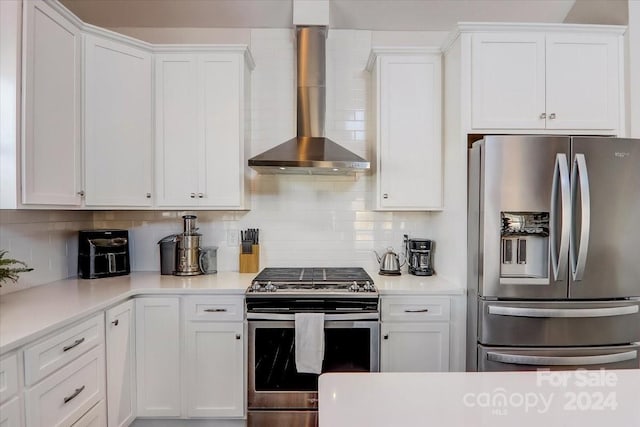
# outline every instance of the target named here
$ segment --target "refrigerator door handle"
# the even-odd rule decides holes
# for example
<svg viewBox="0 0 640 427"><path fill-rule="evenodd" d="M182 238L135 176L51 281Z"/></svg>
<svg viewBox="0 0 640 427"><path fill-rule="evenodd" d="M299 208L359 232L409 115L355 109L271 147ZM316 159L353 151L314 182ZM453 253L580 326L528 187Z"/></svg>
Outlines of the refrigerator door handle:
<svg viewBox="0 0 640 427"><path fill-rule="evenodd" d="M566 275L568 260L570 232L571 212L571 201L569 173L567 157L565 153L557 153L556 158L551 195L549 228L550 232L550 250L554 281L563 280ZM557 227L557 203L558 191L560 192L562 213L561 218L560 243L559 251L555 244L558 232Z"/></svg>
<svg viewBox="0 0 640 427"><path fill-rule="evenodd" d="M521 317L554 318L578 318L601 317L609 317L626 315L638 313L640 309L638 305L628 305L628 306L597 308L567 309L541 308L516 307L500 306L489 306L488 309L489 314L506 316Z"/></svg>
<svg viewBox="0 0 640 427"><path fill-rule="evenodd" d="M635 350L625 352L609 354L586 356L538 356L514 354L491 352L486 353L489 361L511 364L528 365L557 366L579 366L609 364L632 360L638 358L638 352Z"/></svg>
<svg viewBox="0 0 640 427"><path fill-rule="evenodd" d="M571 239L570 254L572 270L572 276L574 281L581 281L583 277L585 268L589 243L590 227L590 192L588 175L586 162L584 154L579 153L575 155L573 164L571 190L571 198L574 202L578 194L578 182L580 187L581 209L581 221L580 240L579 247L576 254L576 225L574 216L571 227Z"/></svg>

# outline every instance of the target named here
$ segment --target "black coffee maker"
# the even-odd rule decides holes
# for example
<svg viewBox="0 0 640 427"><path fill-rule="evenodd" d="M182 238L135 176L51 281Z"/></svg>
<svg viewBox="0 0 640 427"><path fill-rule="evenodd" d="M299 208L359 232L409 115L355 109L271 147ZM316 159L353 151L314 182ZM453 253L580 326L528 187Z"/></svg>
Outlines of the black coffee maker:
<svg viewBox="0 0 640 427"><path fill-rule="evenodd" d="M418 276L430 276L434 274L433 265L433 257L434 243L432 240L424 239L410 239L406 238L406 251L409 273Z"/></svg>
<svg viewBox="0 0 640 427"><path fill-rule="evenodd" d="M130 274L129 243L128 230L113 230L79 230L78 260L78 274L81 278L88 279L125 275Z"/></svg>

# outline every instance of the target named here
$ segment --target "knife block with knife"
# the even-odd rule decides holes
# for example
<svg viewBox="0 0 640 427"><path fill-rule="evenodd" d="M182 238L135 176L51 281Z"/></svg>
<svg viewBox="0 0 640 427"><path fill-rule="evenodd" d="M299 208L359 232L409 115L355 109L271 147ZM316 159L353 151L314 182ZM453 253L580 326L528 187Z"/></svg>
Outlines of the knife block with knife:
<svg viewBox="0 0 640 427"><path fill-rule="evenodd" d="M245 231L241 231L241 245L239 257L239 273L255 273L259 271L259 256L260 252L259 237L259 229L249 229Z"/></svg>

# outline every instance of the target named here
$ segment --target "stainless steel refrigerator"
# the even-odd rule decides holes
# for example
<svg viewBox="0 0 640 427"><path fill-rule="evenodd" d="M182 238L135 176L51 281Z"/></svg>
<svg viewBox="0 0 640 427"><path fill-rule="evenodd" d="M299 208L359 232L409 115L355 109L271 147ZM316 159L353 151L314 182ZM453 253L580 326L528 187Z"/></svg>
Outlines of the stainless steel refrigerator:
<svg viewBox="0 0 640 427"><path fill-rule="evenodd" d="M554 369L640 368L640 140L600 137L539 136L487 136L473 144L469 160L468 247L468 316L467 369L483 371Z"/></svg>

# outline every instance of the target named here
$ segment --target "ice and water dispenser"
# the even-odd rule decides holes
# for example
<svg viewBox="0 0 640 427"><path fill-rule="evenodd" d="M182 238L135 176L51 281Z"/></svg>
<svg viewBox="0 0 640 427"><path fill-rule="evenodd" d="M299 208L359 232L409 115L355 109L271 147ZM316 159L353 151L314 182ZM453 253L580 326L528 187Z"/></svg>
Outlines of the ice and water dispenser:
<svg viewBox="0 0 640 427"><path fill-rule="evenodd" d="M549 212L501 212L501 254L500 275L501 279L515 278L522 279L547 279L549 270Z"/></svg>

